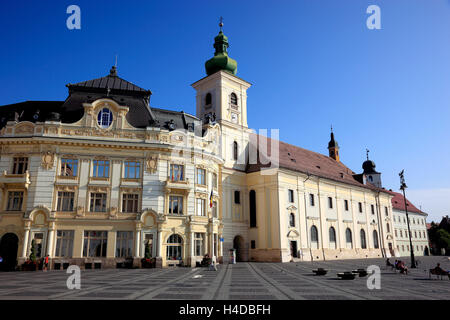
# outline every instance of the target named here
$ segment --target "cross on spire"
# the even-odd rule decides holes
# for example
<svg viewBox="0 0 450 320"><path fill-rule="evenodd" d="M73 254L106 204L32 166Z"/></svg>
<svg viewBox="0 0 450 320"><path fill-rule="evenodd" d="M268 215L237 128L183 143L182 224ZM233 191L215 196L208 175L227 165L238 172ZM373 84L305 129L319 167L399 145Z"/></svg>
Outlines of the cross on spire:
<svg viewBox="0 0 450 320"><path fill-rule="evenodd" d="M368 161L369 159L369 151L370 153L369 149L366 148L366 155Z"/></svg>
<svg viewBox="0 0 450 320"><path fill-rule="evenodd" d="M223 17L221 16L219 20L219 25L221 33L222 32L223 24L224 26L223 21Z"/></svg>

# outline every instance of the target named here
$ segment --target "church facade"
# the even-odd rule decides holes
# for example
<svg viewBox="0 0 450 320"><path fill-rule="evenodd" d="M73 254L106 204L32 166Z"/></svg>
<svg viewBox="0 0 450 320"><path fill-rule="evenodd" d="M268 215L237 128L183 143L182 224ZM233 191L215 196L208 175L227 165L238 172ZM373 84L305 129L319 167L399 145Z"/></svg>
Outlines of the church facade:
<svg viewBox="0 0 450 320"><path fill-rule="evenodd" d="M228 56L228 39L221 30L214 41L215 55L205 63L207 76L191 85L196 90L196 115L150 107L151 92L120 78L114 66L106 77L67 85L70 94L65 101L29 101L0 107L1 122L0 141L0 254L9 266L22 264L30 255L32 247L38 258L49 255L52 269L74 264L84 267L115 267L127 261L139 267L143 258L153 257L157 266L164 267L174 265L195 266L207 254L220 263L230 261L230 250L235 249L237 261L288 261L382 257L394 256L398 246L391 227L393 217L392 194L382 188L380 174L374 170L375 164L368 159L363 165L364 173L356 174L341 162L338 145L332 132L327 156L258 135L248 128L247 109L247 91L252 84L236 76L237 62Z"/></svg>

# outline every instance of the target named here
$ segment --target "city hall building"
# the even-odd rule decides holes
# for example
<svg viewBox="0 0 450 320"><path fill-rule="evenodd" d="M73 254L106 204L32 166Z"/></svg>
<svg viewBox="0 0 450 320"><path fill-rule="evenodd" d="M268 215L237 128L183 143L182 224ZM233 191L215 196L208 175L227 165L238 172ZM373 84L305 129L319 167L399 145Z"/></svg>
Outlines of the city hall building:
<svg viewBox="0 0 450 320"><path fill-rule="evenodd" d="M393 231L393 195L381 187L381 179L372 160L364 161L362 174L355 173L341 162L339 147L332 132L326 155L260 136L249 130L247 114L247 91L252 84L236 76L237 62L228 56L228 40L221 30L214 41L215 56L206 62L206 76L191 85L196 90L196 115L155 108L150 103L151 92L120 78L114 66L106 77L67 85L69 94L65 101L29 101L0 107L0 197L0 253L7 265L21 264L28 258L33 244L38 257L49 255L52 267L71 264L112 267L130 258L137 267L148 250L158 266L182 265L195 266L207 253L219 262L229 262L229 250L235 248L237 261L288 261L381 257L394 256L398 247Z"/></svg>

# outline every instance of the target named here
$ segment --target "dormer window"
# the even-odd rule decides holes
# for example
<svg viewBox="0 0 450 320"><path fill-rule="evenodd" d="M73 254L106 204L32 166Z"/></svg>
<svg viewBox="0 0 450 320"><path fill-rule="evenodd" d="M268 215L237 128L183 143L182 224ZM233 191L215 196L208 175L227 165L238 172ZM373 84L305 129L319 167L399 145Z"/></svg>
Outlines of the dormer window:
<svg viewBox="0 0 450 320"><path fill-rule="evenodd" d="M98 114L98 124L101 128L106 129L110 127L112 123L113 119L113 115L111 111L107 108L103 108Z"/></svg>
<svg viewBox="0 0 450 320"><path fill-rule="evenodd" d="M237 105L238 103L237 95L235 93L231 93L230 98L230 103L233 105Z"/></svg>

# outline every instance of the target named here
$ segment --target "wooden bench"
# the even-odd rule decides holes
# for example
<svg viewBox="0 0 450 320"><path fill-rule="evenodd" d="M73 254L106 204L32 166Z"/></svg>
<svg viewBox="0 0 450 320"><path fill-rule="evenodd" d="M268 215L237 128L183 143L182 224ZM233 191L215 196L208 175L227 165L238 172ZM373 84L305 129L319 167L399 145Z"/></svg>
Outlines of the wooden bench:
<svg viewBox="0 0 450 320"><path fill-rule="evenodd" d="M431 280L431 275L435 275L442 280L443 275L444 276L448 276L448 277L450 281L450 273L448 272L441 272L437 271L434 269L429 269L429 275Z"/></svg>
<svg viewBox="0 0 450 320"><path fill-rule="evenodd" d="M355 273L351 272L345 272L341 273L337 273L337 275L340 279L345 280L351 280L355 279L356 275Z"/></svg>
<svg viewBox="0 0 450 320"><path fill-rule="evenodd" d="M328 271L329 270L326 270L322 268L318 268L317 270L312 270L313 273L318 276L326 275Z"/></svg>
<svg viewBox="0 0 450 320"><path fill-rule="evenodd" d="M357 274L359 274L359 277L364 277L368 275L367 271L364 269L355 269L357 270L353 270L352 273Z"/></svg>

